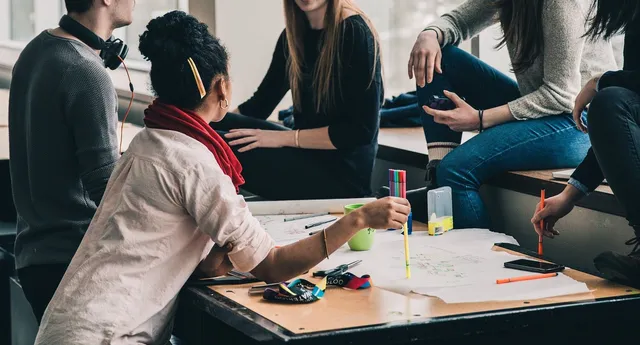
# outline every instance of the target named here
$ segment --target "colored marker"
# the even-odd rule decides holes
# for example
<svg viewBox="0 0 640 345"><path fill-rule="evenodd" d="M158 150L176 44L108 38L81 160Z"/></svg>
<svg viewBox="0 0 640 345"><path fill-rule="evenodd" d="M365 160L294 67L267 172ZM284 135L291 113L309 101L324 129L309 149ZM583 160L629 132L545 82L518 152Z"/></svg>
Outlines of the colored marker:
<svg viewBox="0 0 640 345"><path fill-rule="evenodd" d="M525 276L511 278L501 279L496 280L496 284L502 284L514 282L518 282L525 281L541 279L559 276L557 272L554 273L541 274L537 275Z"/></svg>
<svg viewBox="0 0 640 345"><path fill-rule="evenodd" d="M541 234L539 234L538 250L538 254L539 256L543 256L543 234L545 230L544 227L544 219L541 219L540 224L541 230ZM545 205L545 191L543 188L541 191L541 203L540 201L541 206L541 210L544 209Z"/></svg>
<svg viewBox="0 0 640 345"><path fill-rule="evenodd" d="M335 221L338 218L333 217L332 219L322 221L315 223L310 224L305 226L305 229L313 228L314 227L328 223Z"/></svg>

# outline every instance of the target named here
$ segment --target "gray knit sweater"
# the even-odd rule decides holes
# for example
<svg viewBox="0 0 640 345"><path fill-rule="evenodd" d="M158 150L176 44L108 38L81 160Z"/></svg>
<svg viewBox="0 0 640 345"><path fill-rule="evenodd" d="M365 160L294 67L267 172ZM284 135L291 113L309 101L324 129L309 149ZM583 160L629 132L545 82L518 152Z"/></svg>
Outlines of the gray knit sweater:
<svg viewBox="0 0 640 345"><path fill-rule="evenodd" d="M54 264L69 264L101 200L111 173L119 156L117 148L117 97L115 89L100 57L86 45L77 41L54 36L45 31L32 40L24 49L14 67L9 102L10 165L13 195L18 216L15 249L17 269L33 265Z"/></svg>
<svg viewBox="0 0 640 345"><path fill-rule="evenodd" d="M543 53L526 72L515 74L522 97L511 102L508 105L514 117L519 120L538 118L572 111L576 96L589 79L598 73L618 69L611 44L602 40L593 42L583 37L586 30L586 19L591 0L546 0L542 16L544 41ZM489 26L497 23L497 8L493 5L496 0L468 0L453 11L444 15L428 27L438 27L444 34L444 44L458 45L462 41L473 37ZM514 46L507 44L509 54L513 58Z"/></svg>

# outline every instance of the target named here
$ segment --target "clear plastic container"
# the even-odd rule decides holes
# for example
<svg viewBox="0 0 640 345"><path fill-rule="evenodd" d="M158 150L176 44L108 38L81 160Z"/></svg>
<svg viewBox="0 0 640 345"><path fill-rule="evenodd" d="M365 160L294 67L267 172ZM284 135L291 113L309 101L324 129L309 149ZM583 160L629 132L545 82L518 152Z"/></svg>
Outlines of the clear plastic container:
<svg viewBox="0 0 640 345"><path fill-rule="evenodd" d="M427 210L430 218L435 212L437 218L444 217L453 217L452 204L452 192L450 187L443 187L437 189L428 191L428 201Z"/></svg>
<svg viewBox="0 0 640 345"><path fill-rule="evenodd" d="M437 189L428 191L427 200L427 210L429 217L429 221L428 225L429 231L429 235L436 236L453 229L452 191L450 187L443 187Z"/></svg>

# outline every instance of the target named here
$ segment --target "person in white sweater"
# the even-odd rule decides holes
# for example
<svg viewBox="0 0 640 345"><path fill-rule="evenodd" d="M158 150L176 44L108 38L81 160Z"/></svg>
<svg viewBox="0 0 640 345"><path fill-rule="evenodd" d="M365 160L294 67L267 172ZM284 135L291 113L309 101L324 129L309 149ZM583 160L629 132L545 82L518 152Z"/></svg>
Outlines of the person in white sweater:
<svg viewBox="0 0 640 345"><path fill-rule="evenodd" d="M399 228L407 220L410 209L407 200L396 198L381 199L366 205L312 236L292 244L276 248L272 239L251 214L242 196L236 193L243 181L240 164L227 144L208 124L212 121L219 121L226 115L231 97L227 50L208 31L208 27L183 12L174 11L151 21L140 39L140 51L151 63L151 83L158 97L145 112L145 128L134 139L118 163L109 181L102 201L61 283L45 312L36 341L36 345L137 344L168 344L179 290L196 269L206 276L215 276L226 273L233 267L269 282L285 281L309 270L345 243L361 228Z"/></svg>
<svg viewBox="0 0 640 345"><path fill-rule="evenodd" d="M416 78L418 98L424 110L423 125L428 146L427 188L450 186L453 192L454 222L455 228L488 228L492 225L478 191L487 180L507 171L550 169L575 167L581 162L590 146L588 136L578 130L571 114L576 96L584 85L595 75L617 68L611 44L601 39L592 41L585 37L590 0L469 0L428 26L419 35L410 56L408 68L409 78ZM461 42L471 38L495 23L502 25L503 37L500 45L507 45L516 81L456 46ZM463 131L480 131L479 135L460 146Z"/></svg>

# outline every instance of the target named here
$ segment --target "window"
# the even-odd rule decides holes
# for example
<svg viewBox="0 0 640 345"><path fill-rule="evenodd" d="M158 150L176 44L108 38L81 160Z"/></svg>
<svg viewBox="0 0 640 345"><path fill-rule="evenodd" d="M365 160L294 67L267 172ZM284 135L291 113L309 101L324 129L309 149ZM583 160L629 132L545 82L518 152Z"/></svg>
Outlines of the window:
<svg viewBox="0 0 640 345"><path fill-rule="evenodd" d="M10 23L11 27L10 32L10 36L11 40L20 41L27 41L35 35L34 12L34 2L29 1L11 0L11 9L10 13L11 19Z"/></svg>
<svg viewBox="0 0 640 345"><path fill-rule="evenodd" d="M6 41L7 40L26 43L34 37L38 33L48 28L56 25L63 7L62 2L53 0L0 0L0 40Z"/></svg>
<svg viewBox="0 0 640 345"><path fill-rule="evenodd" d="M464 0L380 0L373 1L361 0L357 3L370 17L380 36L385 78L385 86L387 97L415 89L415 81L408 79L407 66L410 52L420 31L443 14L450 11L461 4Z"/></svg>
<svg viewBox="0 0 640 345"><path fill-rule="evenodd" d="M57 26L58 20L66 11L64 0L0 0L0 41L8 41L25 44L42 31ZM139 37L144 31L148 22L153 18L164 14L169 11L178 9L188 11L188 0L136 0L133 23L128 27L119 29L113 34L127 42L130 47L129 60L142 62L142 57L137 48Z"/></svg>

